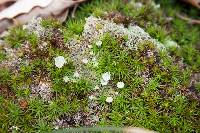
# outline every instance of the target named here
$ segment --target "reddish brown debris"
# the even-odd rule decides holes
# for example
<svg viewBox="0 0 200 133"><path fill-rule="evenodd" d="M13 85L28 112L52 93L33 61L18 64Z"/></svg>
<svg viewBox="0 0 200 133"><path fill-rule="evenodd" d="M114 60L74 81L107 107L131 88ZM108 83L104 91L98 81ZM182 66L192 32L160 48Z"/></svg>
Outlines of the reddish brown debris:
<svg viewBox="0 0 200 133"><path fill-rule="evenodd" d="M28 107L28 103L25 99L21 99L20 98L19 103L20 108L25 109Z"/></svg>
<svg viewBox="0 0 200 133"><path fill-rule="evenodd" d="M114 22L118 24L124 24L125 26L131 23L132 22L132 18L126 16L119 12L111 12L107 14L104 16L104 19L112 20Z"/></svg>

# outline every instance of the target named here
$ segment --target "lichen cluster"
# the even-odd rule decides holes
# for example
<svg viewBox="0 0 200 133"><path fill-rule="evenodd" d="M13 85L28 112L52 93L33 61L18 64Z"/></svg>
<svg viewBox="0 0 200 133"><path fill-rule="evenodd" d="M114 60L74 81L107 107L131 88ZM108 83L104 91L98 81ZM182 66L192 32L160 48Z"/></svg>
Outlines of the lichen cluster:
<svg viewBox="0 0 200 133"><path fill-rule="evenodd" d="M160 43L154 39L151 38L148 33L146 33L143 29L138 26L134 24L130 24L127 29L126 27L125 29L124 25L120 25L109 21L100 19L101 18L96 18L92 16L91 16L86 19L86 23L84 27L83 36L84 38L90 42L92 42L95 40L101 39L104 34L106 33L110 33L113 37L120 38L125 40L125 42L120 45L124 45L129 49L137 49L137 47L141 42L146 41L150 41L160 48L164 48L161 43Z"/></svg>

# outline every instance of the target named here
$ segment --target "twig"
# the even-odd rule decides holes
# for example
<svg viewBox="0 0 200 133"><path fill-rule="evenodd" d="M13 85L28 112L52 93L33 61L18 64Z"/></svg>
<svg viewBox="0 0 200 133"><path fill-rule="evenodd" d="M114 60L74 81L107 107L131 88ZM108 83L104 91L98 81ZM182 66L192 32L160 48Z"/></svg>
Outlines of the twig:
<svg viewBox="0 0 200 133"><path fill-rule="evenodd" d="M181 19L186 21L191 24L200 24L200 20L194 19L189 18L177 13L176 16Z"/></svg>
<svg viewBox="0 0 200 133"><path fill-rule="evenodd" d="M181 0L185 2L186 2L199 9L200 9L200 1L198 0Z"/></svg>

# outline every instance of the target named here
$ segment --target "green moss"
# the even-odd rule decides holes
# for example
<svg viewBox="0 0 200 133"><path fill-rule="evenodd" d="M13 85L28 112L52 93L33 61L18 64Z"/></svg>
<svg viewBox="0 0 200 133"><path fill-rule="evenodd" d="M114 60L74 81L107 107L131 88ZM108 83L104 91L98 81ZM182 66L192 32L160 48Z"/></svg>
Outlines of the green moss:
<svg viewBox="0 0 200 133"><path fill-rule="evenodd" d="M9 32L9 35L5 37L6 42L11 45L12 48L16 48L21 47L21 44L25 43L27 41L33 45L36 45L38 43L38 39L37 35L36 35L33 33L29 33L21 27L16 27L12 28Z"/></svg>
<svg viewBox="0 0 200 133"><path fill-rule="evenodd" d="M98 47L94 44L92 49L97 56L98 60L98 67L92 68L99 77L106 72L111 72L111 77L110 86L104 89L102 93L98 98L97 102L100 107L106 110L100 111L100 121L96 125L135 126L147 128L161 132L199 132L199 102L184 95L182 92L189 87L192 73L199 73L200 59L199 50L195 49L198 46L200 31L198 26L191 26L182 20L175 18L170 22L165 20L165 15L172 17L178 12L182 11L183 7L171 0L160 1L161 9L154 9L149 2L143 1L146 4L140 9L135 9L133 2L127 4L120 0L100 0L85 2L76 13L76 18L69 18L63 26L57 21L50 19L42 20L41 24L44 28L51 29L61 29L61 33L58 38L64 39L66 44L70 39L75 39L79 40L83 30L85 21L84 19L92 14L98 17L105 17L105 12L113 12L117 11L129 17L136 23L147 31L152 37L162 42L169 38L171 38L179 44L180 48L174 49L169 52L165 51L157 51L154 44L150 42L142 42L139 46L137 50L126 50L120 46L122 40L127 41L127 36L120 38L116 38L106 33L102 39L102 46ZM10 33L5 39L8 44L15 48L28 41L31 47L30 53L24 53L21 58L26 59L28 55L35 55L35 57L30 59L30 64L26 65L21 64L18 71L13 72L7 69L0 68L0 86L5 85L14 90L15 99L9 99L6 97L0 97L0 127L0 132L7 132L11 126L16 126L20 128L19 132L44 132L51 131L53 127L52 122L67 115L72 116L78 112L88 112L88 97L92 92L93 85L92 82L83 78L78 78L69 82L64 82L63 77L66 76L73 77L75 70L75 66L69 56L68 49L51 44L51 38L54 33L49 33L48 38L38 38L35 34L29 33L21 27L15 27L9 31ZM30 85L45 78L51 79L51 85L52 97L51 102L45 101L38 97L30 97L31 92ZM67 62L61 69L57 68L54 63L54 58L58 56L64 56ZM119 92L118 96L114 97L113 102L109 104L105 101L109 89ZM41 51L37 48L43 41L47 42L48 46L46 51ZM20 99L25 99L29 105L25 109L21 108L19 102ZM116 89L116 83L120 81L125 82L125 87L121 89ZM0 61L5 60L7 55L0 49ZM186 65L183 69L176 59L183 59ZM198 11L190 8L188 14L196 16ZM197 83L194 88L199 91L199 83ZM153 53L153 56L146 56L149 51ZM149 75L143 75L147 70ZM54 40L56 44L60 41ZM23 85L27 85L25 89ZM170 5L173 4L173 9Z"/></svg>
<svg viewBox="0 0 200 133"><path fill-rule="evenodd" d="M166 40L167 35L166 30L159 26L155 25L153 26L151 26L147 28L147 32L154 38L159 39L157 40L163 43L164 43L165 38Z"/></svg>
<svg viewBox="0 0 200 133"><path fill-rule="evenodd" d="M108 113L102 112L102 121L99 123L104 123L105 121L111 125L120 126L125 125L140 126L148 128L162 132L165 131L171 131L173 126L176 131L192 131L195 127L189 124L192 122L197 124L199 122L191 120L192 118L196 119L196 115L190 113L189 109L188 111L190 101L185 97L181 94L177 95L179 92L178 88L182 86L185 82L189 81L189 75L187 70L181 70L179 66L173 63L173 61L166 52L160 52L160 54L155 51L155 45L149 42L145 42L140 45L136 51L127 51L121 48L117 38L114 38L107 33L102 40L102 46L99 48L93 45L93 49L96 54L99 55L99 65L96 71L101 74L108 71L112 74L112 84L115 84L119 81L123 81L127 87L118 90L120 95L115 98L112 106L108 107L104 102L103 106L112 111ZM150 79L145 86L143 79L139 78L138 72L146 71L148 68L150 77ZM149 50L153 52L154 56L152 60L146 55ZM182 129L182 126L186 126L187 128ZM105 101L105 97L102 96L103 101ZM197 106L196 104L193 109L194 111ZM186 119L185 115L186 113L188 117ZM169 115L166 118L165 114ZM184 119L181 117L185 117Z"/></svg>
<svg viewBox="0 0 200 133"><path fill-rule="evenodd" d="M200 83L198 83L195 88L196 88L199 93L200 91Z"/></svg>
<svg viewBox="0 0 200 133"><path fill-rule="evenodd" d="M1 62L6 59L6 54L2 51L0 51L0 62Z"/></svg>
<svg viewBox="0 0 200 133"><path fill-rule="evenodd" d="M68 30L76 34L80 35L82 33L84 26L85 21L84 23L84 21L80 19L81 20L75 20L77 19L73 20L75 19L72 19L68 20L66 24L67 30Z"/></svg>
<svg viewBox="0 0 200 133"><path fill-rule="evenodd" d="M9 69L5 68L1 68L0 71L0 85L5 84L9 84L9 83L11 79L10 77L11 73Z"/></svg>
<svg viewBox="0 0 200 133"><path fill-rule="evenodd" d="M49 18L47 19L43 19L41 22L41 26L45 28L61 28L62 26L60 22L55 19Z"/></svg>

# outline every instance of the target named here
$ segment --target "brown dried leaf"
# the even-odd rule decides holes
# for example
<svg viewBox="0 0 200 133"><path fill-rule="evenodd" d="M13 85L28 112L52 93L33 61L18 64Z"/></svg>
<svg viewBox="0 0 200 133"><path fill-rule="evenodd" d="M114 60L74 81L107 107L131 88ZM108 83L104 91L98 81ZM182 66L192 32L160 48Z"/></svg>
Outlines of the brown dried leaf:
<svg viewBox="0 0 200 133"><path fill-rule="evenodd" d="M62 22L65 20L68 14L68 10L69 8L74 6L77 7L77 3L78 4L87 0L19 0L15 2L15 3L1 11L0 14L0 32L4 31L7 28L12 25L24 24L31 20L32 18L37 17L48 17L50 16L58 19ZM3 1L1 2L2 4L9 0L4 0L4 2Z"/></svg>
<svg viewBox="0 0 200 133"><path fill-rule="evenodd" d="M18 0L1 0L0 3L0 11L1 11L8 7L17 1Z"/></svg>

